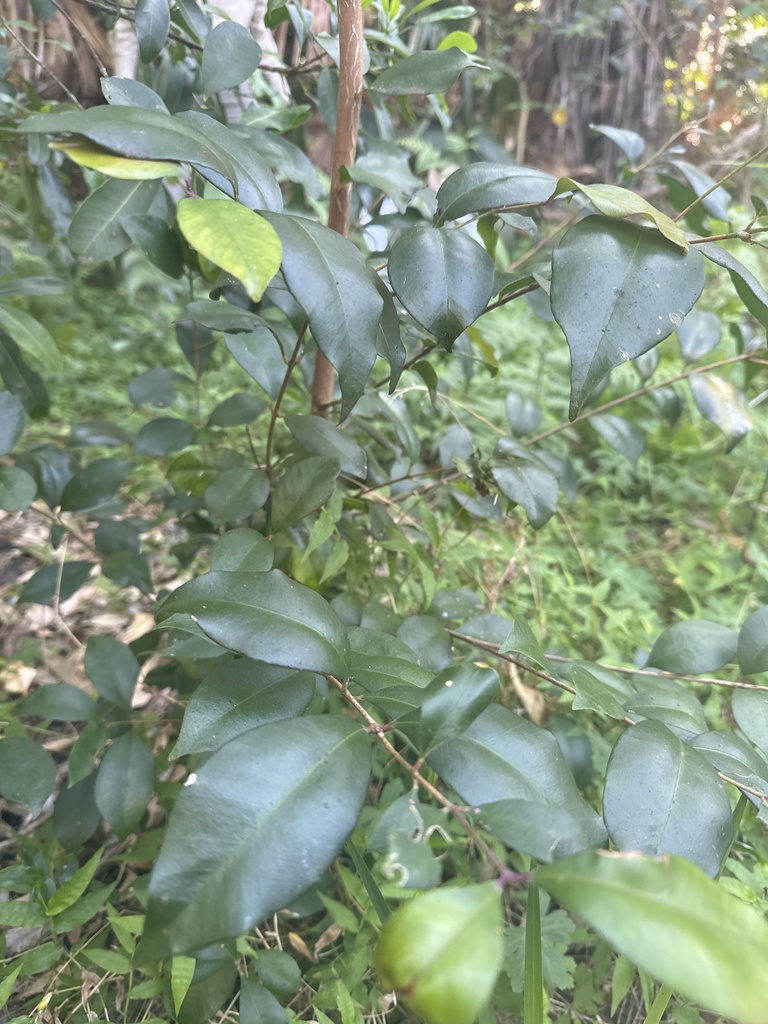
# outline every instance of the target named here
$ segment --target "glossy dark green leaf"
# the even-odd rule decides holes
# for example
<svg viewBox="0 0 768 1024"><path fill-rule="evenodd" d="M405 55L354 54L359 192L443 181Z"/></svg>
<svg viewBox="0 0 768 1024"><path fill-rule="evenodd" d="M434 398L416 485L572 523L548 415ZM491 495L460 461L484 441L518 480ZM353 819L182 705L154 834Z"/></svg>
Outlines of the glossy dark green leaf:
<svg viewBox="0 0 768 1024"><path fill-rule="evenodd" d="M609 139L619 147L631 163L636 163L644 151L646 143L642 136L632 130L613 127L608 125L589 124L590 130Z"/></svg>
<svg viewBox="0 0 768 1024"><path fill-rule="evenodd" d="M198 373L204 372L210 363L214 350L218 340L209 329L194 321L178 320L175 329L177 343L189 365Z"/></svg>
<svg viewBox="0 0 768 1024"><path fill-rule="evenodd" d="M349 630L350 656L350 678L368 692L375 692L401 684L406 684L421 688L426 687L433 678L433 673L420 665L415 650L402 640L390 635L368 628L353 627Z"/></svg>
<svg viewBox="0 0 768 1024"><path fill-rule="evenodd" d="M26 417L23 405L15 395L8 391L2 391L0 395L0 456L5 455L12 450L22 433L25 425Z"/></svg>
<svg viewBox="0 0 768 1024"><path fill-rule="evenodd" d="M548 672L553 672L552 666L542 647L525 618L517 615L506 637L499 647L499 653L503 654L510 652L523 655Z"/></svg>
<svg viewBox="0 0 768 1024"><path fill-rule="evenodd" d="M490 705L461 736L456 736L440 744L429 756L428 761L442 779L458 793L464 801L475 806L506 799L517 799L549 804L566 810L578 823L584 834L596 845L605 840L605 830L600 818L582 799L556 740L553 735L499 705Z"/></svg>
<svg viewBox="0 0 768 1024"><path fill-rule="evenodd" d="M373 274L356 247L336 232L306 219L270 214L267 218L280 236L283 247L282 271L291 293L307 314L312 334L318 346L338 372L342 396L341 420L344 420L362 394L375 359L379 324L383 308L383 301L372 278Z"/></svg>
<svg viewBox="0 0 768 1024"><path fill-rule="evenodd" d="M56 778L56 767L53 758L41 745L22 737L9 736L0 741L0 793L6 799L26 804L35 818L40 813L53 790Z"/></svg>
<svg viewBox="0 0 768 1024"><path fill-rule="evenodd" d="M768 293L755 276L737 258L714 242L703 243L697 247L706 258L718 265L728 270L730 277L737 293L748 310L761 324L764 328L768 328Z"/></svg>
<svg viewBox="0 0 768 1024"><path fill-rule="evenodd" d="M704 417L718 427L727 439L726 451L730 451L752 428L752 415L744 396L731 382L715 374L699 374L693 373L687 378L696 406Z"/></svg>
<svg viewBox="0 0 768 1024"><path fill-rule="evenodd" d="M418 615L407 618L398 628L397 637L415 651L419 665L436 672L448 667L452 658L451 640L442 623L430 615Z"/></svg>
<svg viewBox="0 0 768 1024"><path fill-rule="evenodd" d="M608 413L603 413L592 417L589 422L593 429L612 447L631 462L635 468L644 448L644 439L643 432L626 417Z"/></svg>
<svg viewBox="0 0 768 1024"><path fill-rule="evenodd" d="M467 54L456 46L446 50L422 52L402 59L381 73L370 87L371 92L397 96L430 94L446 92L454 83L463 70L469 67L476 66L476 62Z"/></svg>
<svg viewBox="0 0 768 1024"><path fill-rule="evenodd" d="M703 260L693 247L684 255L653 229L599 217L587 217L569 230L553 254L551 298L552 312L565 333L571 352L571 418L577 414L596 386L612 368L652 348L676 329L699 297L704 284Z"/></svg>
<svg viewBox="0 0 768 1024"><path fill-rule="evenodd" d="M92 837L101 823L102 817L95 801L95 787L96 777L94 773L70 787L63 788L57 797L53 815L53 828L57 838L66 850L77 851Z"/></svg>
<svg viewBox="0 0 768 1024"><path fill-rule="evenodd" d="M33 133L62 133L79 134L124 157L189 162L204 173L211 171L217 172L231 182L237 180L237 175L227 150L220 145L219 137L199 127L202 114L193 119L177 117L160 111L134 107L110 106L97 106L86 110L70 111L33 115L24 122L23 131Z"/></svg>
<svg viewBox="0 0 768 1024"><path fill-rule="evenodd" d="M501 891L494 882L460 888L444 888L425 893L404 904L387 919L375 948L374 965L383 990L395 990L412 1012L429 1024L471 1024L489 999L501 968L503 956Z"/></svg>
<svg viewBox="0 0 768 1024"><path fill-rule="evenodd" d="M75 475L65 486L61 499L61 507L62 511L79 512L95 509L112 499L120 486L133 470L133 463L113 458L105 458L96 460Z"/></svg>
<svg viewBox="0 0 768 1024"><path fill-rule="evenodd" d="M721 334L721 326L719 317L713 313L692 309L677 330L682 355L686 362L695 362L716 347L720 340Z"/></svg>
<svg viewBox="0 0 768 1024"><path fill-rule="evenodd" d="M269 210L279 212L283 207L282 191L270 168L266 154L262 154L258 143L242 137L228 126L201 112L187 110L177 114L177 120L190 126L211 141L218 151L226 153L228 164L233 170L240 202L252 210ZM200 167L201 173L227 196L233 196L233 190L226 168Z"/></svg>
<svg viewBox="0 0 768 1024"><path fill-rule="evenodd" d="M284 475L273 484L270 511L270 532L276 533L299 521L320 507L330 497L340 470L339 459L320 456L312 456L289 466Z"/></svg>
<svg viewBox="0 0 768 1024"><path fill-rule="evenodd" d="M143 594L150 594L153 589L151 575L148 562L145 556L128 551L123 550L111 553L103 559L101 567L103 575L121 587L137 587Z"/></svg>
<svg viewBox="0 0 768 1024"><path fill-rule="evenodd" d="M493 263L484 248L463 231L422 227L415 227L401 235L392 247L388 267L390 282L397 296L415 320L436 337L449 350L458 336L483 313L493 293L494 275Z"/></svg>
<svg viewBox="0 0 768 1024"><path fill-rule="evenodd" d="M747 675L768 671L768 605L764 605L751 614L739 631L737 653L740 671Z"/></svg>
<svg viewBox="0 0 768 1024"><path fill-rule="evenodd" d="M245 141L259 153L268 166L272 168L280 181L288 181L298 183L311 199L322 199L326 193L319 179L317 171L302 149L287 139L272 132L252 127L244 128L241 123L237 129ZM266 206L263 209L280 209Z"/></svg>
<svg viewBox="0 0 768 1024"><path fill-rule="evenodd" d="M37 487L34 479L25 470L12 466L0 466L0 509L8 511L26 511L31 505L37 494Z"/></svg>
<svg viewBox="0 0 768 1024"><path fill-rule="evenodd" d="M620 701L612 688L604 683L586 668L579 665L574 665L570 677L576 692L572 705L574 710L587 710L596 711L613 719L624 720L625 712Z"/></svg>
<svg viewBox="0 0 768 1024"><path fill-rule="evenodd" d="M111 520L107 519L100 522L94 534L94 541L96 549L100 554L107 556L119 551L128 551L137 555L140 548L140 541L141 525L129 520Z"/></svg>
<svg viewBox="0 0 768 1024"><path fill-rule="evenodd" d="M256 964L256 970L263 984L277 997L284 1000L289 1000L301 986L302 978L300 967L294 958L286 951L279 949L260 950Z"/></svg>
<svg viewBox="0 0 768 1024"><path fill-rule="evenodd" d="M100 812L119 838L124 839L141 825L154 789L155 777L155 762L151 752L139 735L132 729L115 740L105 753L98 770L95 788L95 799Z"/></svg>
<svg viewBox="0 0 768 1024"><path fill-rule="evenodd" d="M505 409L512 433L516 436L521 436L533 432L539 425L543 417L543 411L537 402L531 397L515 391L509 391L505 400Z"/></svg>
<svg viewBox="0 0 768 1024"><path fill-rule="evenodd" d="M693 747L681 740L659 721L643 721L627 730L616 744L608 764L603 802L603 812L612 843L620 850L635 850L654 855L670 853L690 859L713 878L717 875L733 838L733 826L730 801L723 785L712 766Z"/></svg>
<svg viewBox="0 0 768 1024"><path fill-rule="evenodd" d="M706 620L688 620L676 623L664 630L655 642L648 657L647 666L656 668L682 675L700 675L718 670L736 659L738 635L734 630Z"/></svg>
<svg viewBox="0 0 768 1024"><path fill-rule="evenodd" d="M262 324L261 318L249 310L222 300L199 299L186 304L180 316L180 321L191 320L212 330L232 333L253 331Z"/></svg>
<svg viewBox="0 0 768 1024"><path fill-rule="evenodd" d="M85 653L85 670L88 677L98 692L109 701L122 708L129 710L139 673L139 663L130 647L111 637L105 636L91 636L88 640Z"/></svg>
<svg viewBox="0 0 768 1024"><path fill-rule="evenodd" d="M265 392L273 401L278 395L287 370L285 359L279 341L269 328L262 326L249 333L227 336L225 340L227 348L237 362Z"/></svg>
<svg viewBox="0 0 768 1024"><path fill-rule="evenodd" d="M525 509L527 519L534 529L538 529L547 523L556 510L559 490L556 478L548 472L536 465L517 459L513 464L494 466L492 471L494 479L503 495Z"/></svg>
<svg viewBox="0 0 768 1024"><path fill-rule="evenodd" d="M113 258L130 247L133 240L123 224L123 219L147 215L160 186L159 181L130 181L109 179L84 201L74 215L69 230L69 244L74 252L97 261Z"/></svg>
<svg viewBox="0 0 768 1024"><path fill-rule="evenodd" d="M22 310L9 305L0 304L0 329L10 337L25 358L29 359L34 367L42 367L53 372L60 372L62 365L61 354L53 338L45 327L37 320ZM11 391L11 383L6 379L6 387Z"/></svg>
<svg viewBox="0 0 768 1024"><path fill-rule="evenodd" d="M237 467L225 471L212 482L206 489L203 499L215 523L236 522L247 518L263 506L269 495L270 486L268 477L262 471L245 467Z"/></svg>
<svg viewBox="0 0 768 1024"><path fill-rule="evenodd" d="M366 793L370 768L370 740L362 728L345 717L326 715L275 722L250 731L220 748L189 781L176 801L150 882L146 925L138 959L148 963L171 952L182 953L247 931L316 883L356 824Z"/></svg>
<svg viewBox="0 0 768 1024"><path fill-rule="evenodd" d="M216 543L212 549L210 566L212 571L242 571L267 572L272 569L274 560L274 548L272 543L255 530L241 527L227 531Z"/></svg>
<svg viewBox="0 0 768 1024"><path fill-rule="evenodd" d="M341 679L346 678L348 645L343 625L325 600L316 593L291 580L277 569L267 573L243 572L212 572L194 579L174 591L157 610L158 623L177 613L193 615L200 629L214 642L254 659L288 667L332 674Z"/></svg>
<svg viewBox="0 0 768 1024"><path fill-rule="evenodd" d="M305 449L312 454L330 457L338 459L342 472L361 479L365 478L367 471L367 457L365 451L343 431L328 421L316 416L294 414L285 416L286 426Z"/></svg>
<svg viewBox="0 0 768 1024"><path fill-rule="evenodd" d="M73 684L63 682L57 684L41 686L32 691L19 705L20 710L25 714L53 721L81 721L89 718L94 711L95 703L88 693Z"/></svg>
<svg viewBox="0 0 768 1024"><path fill-rule="evenodd" d="M159 408L164 408L174 403L176 396L175 388L177 383L189 380L178 372L165 367L155 367L135 377L130 383L128 389L131 400L136 406L149 405Z"/></svg>
<svg viewBox="0 0 768 1024"><path fill-rule="evenodd" d="M127 78L110 77L101 79L102 92L108 104L115 106L134 106L169 113L166 105L157 93L141 82Z"/></svg>
<svg viewBox="0 0 768 1024"><path fill-rule="evenodd" d="M211 96L225 89L233 89L251 77L261 61L261 49L247 28L232 21L223 21L214 27L206 37L202 58L202 77L203 91L206 96Z"/></svg>
<svg viewBox="0 0 768 1024"><path fill-rule="evenodd" d="M369 185L388 196L400 213L404 214L413 197L422 187L422 182L409 168L409 154L393 146L392 151L373 150L357 158L353 166L345 172L348 180Z"/></svg>
<svg viewBox="0 0 768 1024"><path fill-rule="evenodd" d="M768 925L754 910L727 893L690 862L672 855L656 859L634 853L614 854L601 851L585 853L536 870L534 876L540 886L603 935L617 951L685 997L715 1013L739 1020L743 1024L765 1024L765 993L762 973L768 952Z"/></svg>
<svg viewBox="0 0 768 1024"><path fill-rule="evenodd" d="M139 52L141 61L146 64L151 63L161 52L167 39L170 28L170 9L168 0L137 0L134 17L134 25L139 45Z"/></svg>
<svg viewBox="0 0 768 1024"><path fill-rule="evenodd" d="M438 674L425 690L420 716L419 735L420 748L424 751L453 736L462 734L468 726L499 695L499 676L493 669L465 663L453 669L449 668Z"/></svg>
<svg viewBox="0 0 768 1024"><path fill-rule="evenodd" d="M434 223L438 226L447 221L455 220L468 214L508 207L543 204L553 194L558 181L552 176L534 168L486 162L471 164L452 173L441 186L437 194L438 214Z"/></svg>
<svg viewBox="0 0 768 1024"><path fill-rule="evenodd" d="M56 600L63 601L72 596L88 579L96 563L89 561L67 561L61 566L57 564L48 565L39 570L24 584L18 599L19 603L35 603L53 606Z"/></svg>
<svg viewBox="0 0 768 1024"><path fill-rule="evenodd" d="M240 979L239 1013L239 1021L243 1024L288 1024L288 1014L286 1010L272 993L255 979L249 977L245 977Z"/></svg>
<svg viewBox="0 0 768 1024"><path fill-rule="evenodd" d="M307 709L315 691L315 676L309 672L298 672L247 659L238 659L221 666L204 678L188 703L179 737L173 753L174 757L215 750L247 731L272 721L299 717Z"/></svg>
<svg viewBox="0 0 768 1024"><path fill-rule="evenodd" d="M756 690L735 689L732 694L731 703L733 715L739 727L746 737L764 754L768 757L768 693Z"/></svg>
<svg viewBox="0 0 768 1024"><path fill-rule="evenodd" d="M703 707L694 694L683 685L676 681L664 678L655 679L650 676L638 676L635 680L636 692L624 701L624 707L629 718L635 722L639 716L661 722L681 739L689 740L707 729Z"/></svg>
<svg viewBox="0 0 768 1024"><path fill-rule="evenodd" d="M131 442L131 437L121 426L109 420L101 419L92 419L73 424L70 436L70 445L75 446L120 447Z"/></svg>
<svg viewBox="0 0 768 1024"><path fill-rule="evenodd" d="M529 855L545 863L574 854L595 845L596 836L594 828L587 827L563 807L555 806L551 802L519 799L501 799L480 806L478 819L498 839L510 848Z"/></svg>
<svg viewBox="0 0 768 1024"><path fill-rule="evenodd" d="M241 392L233 395L221 402L212 412L208 420L208 426L232 427L245 425L252 422L266 410L267 406L264 401L245 392Z"/></svg>
<svg viewBox="0 0 768 1024"><path fill-rule="evenodd" d="M39 418L46 415L51 404L48 391L41 375L26 363L20 348L9 334L0 328L0 375L6 389L19 398L27 414L33 418Z"/></svg>
<svg viewBox="0 0 768 1024"><path fill-rule="evenodd" d="M714 768L738 785L742 785L763 794L768 794L768 761L751 744L735 733L722 730L702 733L692 741L692 745L712 764ZM750 793L746 793L747 798L758 806L762 805L761 799Z"/></svg>
<svg viewBox="0 0 768 1024"><path fill-rule="evenodd" d="M133 446L135 452L151 456L164 456L188 446L193 441L197 431L193 424L187 421L172 417L160 417L147 423L140 429Z"/></svg>
<svg viewBox="0 0 768 1024"><path fill-rule="evenodd" d="M138 245L151 262L164 273L173 278L181 277L184 269L182 247L177 234L159 217L148 214L121 217L120 225L134 243Z"/></svg>

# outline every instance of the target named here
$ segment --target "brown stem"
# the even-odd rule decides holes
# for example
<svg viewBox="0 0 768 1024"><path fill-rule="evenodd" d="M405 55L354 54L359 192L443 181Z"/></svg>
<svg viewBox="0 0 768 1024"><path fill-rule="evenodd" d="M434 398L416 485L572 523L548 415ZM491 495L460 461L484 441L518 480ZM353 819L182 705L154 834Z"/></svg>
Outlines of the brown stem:
<svg viewBox="0 0 768 1024"><path fill-rule="evenodd" d="M338 0L337 7L338 30L340 50L339 69L339 90L329 203L328 227L344 236L348 231L352 186L352 181L342 181L341 168L354 165L356 153L363 85L364 42L363 37L363 14L361 0ZM334 370L326 356L318 350L313 385L311 411L313 415L327 416L333 402Z"/></svg>
<svg viewBox="0 0 768 1024"><path fill-rule="evenodd" d="M269 475L271 468L271 454L274 431L279 412L290 378L299 358L303 342L309 323L305 321L300 331L293 351L288 361L287 368L272 410L267 436L265 455L265 463L266 471Z"/></svg>

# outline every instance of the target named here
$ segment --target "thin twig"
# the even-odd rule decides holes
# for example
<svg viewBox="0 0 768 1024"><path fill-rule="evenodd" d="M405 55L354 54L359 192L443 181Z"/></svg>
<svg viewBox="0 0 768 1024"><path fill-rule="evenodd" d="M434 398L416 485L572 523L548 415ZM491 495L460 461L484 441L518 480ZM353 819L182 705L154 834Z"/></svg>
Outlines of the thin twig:
<svg viewBox="0 0 768 1024"><path fill-rule="evenodd" d="M13 29L8 22L4 22L7 32L41 70L61 89L78 108L84 109L82 104L74 94L56 74L47 68L45 64Z"/></svg>
<svg viewBox="0 0 768 1024"><path fill-rule="evenodd" d="M265 467L268 474L271 469L271 454L274 431L280 408L293 371L298 362L305 334L308 328L308 320L305 320L300 331L294 348L288 361L285 374L273 406L268 431L265 452Z"/></svg>

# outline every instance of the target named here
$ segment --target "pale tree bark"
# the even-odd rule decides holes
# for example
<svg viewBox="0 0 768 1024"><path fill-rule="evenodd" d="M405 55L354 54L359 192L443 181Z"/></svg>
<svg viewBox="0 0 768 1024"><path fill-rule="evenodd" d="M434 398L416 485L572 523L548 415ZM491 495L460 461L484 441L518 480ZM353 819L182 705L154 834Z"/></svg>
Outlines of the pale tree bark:
<svg viewBox="0 0 768 1024"><path fill-rule="evenodd" d="M355 161L363 87L364 46L363 35L363 14L361 0L338 0L337 10L340 51L339 72L340 77L335 137L334 141L328 223L330 228L342 235L348 234L352 183L341 181L341 167L351 167ZM316 361L312 397L312 414L327 417L333 402L334 370L324 354L318 350Z"/></svg>

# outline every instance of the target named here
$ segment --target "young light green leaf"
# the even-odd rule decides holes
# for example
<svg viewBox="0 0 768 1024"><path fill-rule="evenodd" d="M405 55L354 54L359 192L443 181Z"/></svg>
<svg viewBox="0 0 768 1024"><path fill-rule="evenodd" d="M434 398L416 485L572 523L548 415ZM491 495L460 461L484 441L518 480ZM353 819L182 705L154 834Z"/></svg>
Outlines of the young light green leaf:
<svg viewBox="0 0 768 1024"><path fill-rule="evenodd" d="M211 572L190 581L171 593L157 611L158 624L177 613L193 616L199 628L212 640L231 650L270 664L331 674L344 680L347 670L347 641L345 631L338 617L320 595L291 580L278 570L267 572Z"/></svg>
<svg viewBox="0 0 768 1024"><path fill-rule="evenodd" d="M194 957L178 955L172 958L171 967L171 989L174 1006L174 1012L177 1017L191 985L195 971L196 961Z"/></svg>
<svg viewBox="0 0 768 1024"><path fill-rule="evenodd" d="M493 292L494 274L493 264L485 249L464 232L424 227L415 227L401 235L392 247L388 268L389 279L397 296L415 320L431 333L449 350L458 336L483 313Z"/></svg>
<svg viewBox="0 0 768 1024"><path fill-rule="evenodd" d="M654 855L670 853L688 858L713 878L717 875L733 838L733 826L730 801L723 785L711 765L691 746L677 737L661 722L645 720L625 731L614 748L607 768L603 808L605 820L612 841L619 850L635 850Z"/></svg>
<svg viewBox="0 0 768 1024"><path fill-rule="evenodd" d="M676 623L664 630L655 642L648 657L647 666L682 675L700 675L718 670L736 658L738 635L734 630L710 621L693 619Z"/></svg>
<svg viewBox="0 0 768 1024"><path fill-rule="evenodd" d="M266 220L243 205L225 200L181 199L176 210L179 227L190 245L212 262L239 280L252 300L257 303L262 297L268 285L279 269L282 256L282 245L276 232Z"/></svg>
<svg viewBox="0 0 768 1024"><path fill-rule="evenodd" d="M398 909L385 923L374 953L375 968L383 989L397 991L413 1012L431 1024L471 1024L490 997L501 967L503 952L501 933L502 914L500 889L494 882L458 889L439 889L417 897Z"/></svg>
<svg viewBox="0 0 768 1024"><path fill-rule="evenodd" d="M538 884L603 935L617 951L685 997L715 1013L738 1020L742 1024L767 1024L763 967L768 957L768 924L749 907L727 893L689 861L670 855L655 859L635 853L617 853L589 852L536 869L533 876Z"/></svg>
<svg viewBox="0 0 768 1024"><path fill-rule="evenodd" d="M100 863L104 851L103 846L69 879L56 889L48 901L47 906L47 914L52 917L71 907L83 895L90 884Z"/></svg>
<svg viewBox="0 0 768 1024"><path fill-rule="evenodd" d="M571 228L553 254L551 300L552 312L565 333L571 352L572 369L571 418L577 414L594 389L612 368L649 350L670 334L682 321L701 293L704 283L703 259L693 247L685 254L675 250L653 230L592 215Z"/></svg>
<svg viewBox="0 0 768 1024"><path fill-rule="evenodd" d="M633 216L640 216L652 222L661 233L665 237L684 252L689 251L684 230L668 216L655 208L639 194L616 185L606 184L583 185L569 178L561 178L553 195L575 190L582 192L602 215L612 218L623 219Z"/></svg>
<svg viewBox="0 0 768 1024"><path fill-rule="evenodd" d="M318 880L356 824L367 789L370 766L370 741L364 730L346 717L326 715L275 722L250 731L222 747L188 782L176 801L150 882L145 933L136 960L145 964L171 953L183 953L243 933L288 903Z"/></svg>

